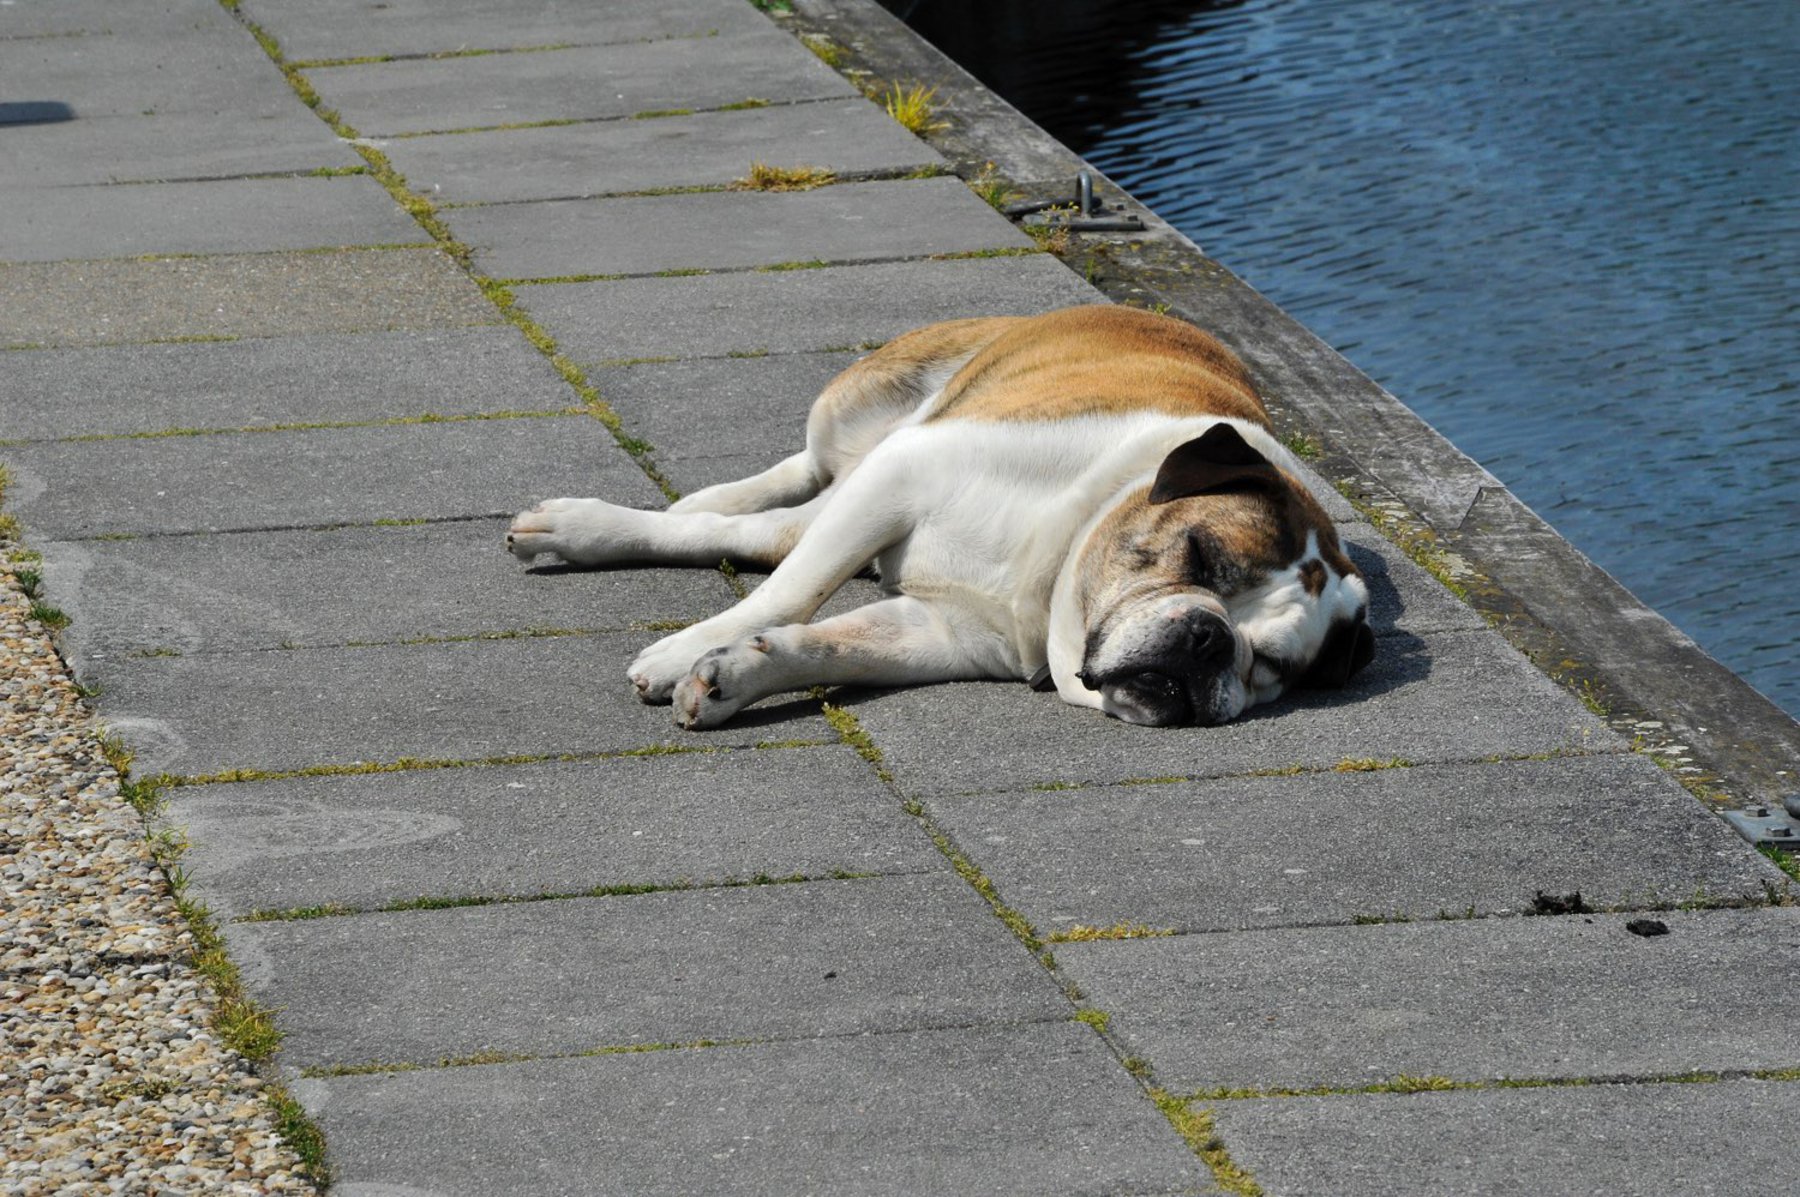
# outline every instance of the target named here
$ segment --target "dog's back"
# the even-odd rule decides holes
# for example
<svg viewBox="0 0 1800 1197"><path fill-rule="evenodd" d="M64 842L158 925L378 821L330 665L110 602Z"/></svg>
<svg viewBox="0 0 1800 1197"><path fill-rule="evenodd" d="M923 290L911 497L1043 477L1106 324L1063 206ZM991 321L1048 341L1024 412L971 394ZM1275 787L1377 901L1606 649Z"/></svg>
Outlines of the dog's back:
<svg viewBox="0 0 1800 1197"><path fill-rule="evenodd" d="M827 386L813 406L807 426L807 446L822 485L842 476L894 429L911 424L953 420L988 422L1057 421L1155 410L1174 417L1226 416L1268 429L1269 420L1241 362L1215 338L1182 321L1122 306L1090 305L1029 317L996 317L943 322L901 336L845 370Z"/></svg>

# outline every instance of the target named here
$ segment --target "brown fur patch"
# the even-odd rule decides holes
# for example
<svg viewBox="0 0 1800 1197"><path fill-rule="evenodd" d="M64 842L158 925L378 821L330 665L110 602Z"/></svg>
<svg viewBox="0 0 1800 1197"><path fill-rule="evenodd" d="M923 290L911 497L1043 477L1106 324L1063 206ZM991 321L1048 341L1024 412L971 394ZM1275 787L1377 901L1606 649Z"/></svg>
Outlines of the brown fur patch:
<svg viewBox="0 0 1800 1197"><path fill-rule="evenodd" d="M1316 598L1322 594L1328 579L1326 567L1317 559L1307 561L1300 567L1300 581L1307 593Z"/></svg>
<svg viewBox="0 0 1800 1197"><path fill-rule="evenodd" d="M925 396L918 392L917 383L945 363L967 358L1023 321L1015 317L986 317L941 322L901 335L842 371L820 394L815 412L835 421L860 415L868 408L901 407L900 415L909 414Z"/></svg>
<svg viewBox="0 0 1800 1197"><path fill-rule="evenodd" d="M1182 417L1210 415L1234 417L1267 429L1268 416L1241 362L1213 337L1182 321L1122 306L1094 305L1062 310L1014 322L985 345L951 380L933 417L999 421L1062 419L1135 410L1155 410Z"/></svg>

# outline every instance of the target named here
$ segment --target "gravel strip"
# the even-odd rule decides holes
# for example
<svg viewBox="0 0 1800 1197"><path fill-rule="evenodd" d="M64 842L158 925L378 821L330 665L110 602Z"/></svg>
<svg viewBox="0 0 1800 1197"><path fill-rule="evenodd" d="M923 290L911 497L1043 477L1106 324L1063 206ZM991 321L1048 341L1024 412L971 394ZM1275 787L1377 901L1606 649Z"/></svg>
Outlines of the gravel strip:
<svg viewBox="0 0 1800 1197"><path fill-rule="evenodd" d="M318 1191L300 1175L298 1161L278 1136L253 1065L212 1035L215 996L190 965L193 942L146 841L143 820L120 796L118 775L99 750L99 733L10 564L18 548L0 537L0 1194L312 1194Z"/></svg>

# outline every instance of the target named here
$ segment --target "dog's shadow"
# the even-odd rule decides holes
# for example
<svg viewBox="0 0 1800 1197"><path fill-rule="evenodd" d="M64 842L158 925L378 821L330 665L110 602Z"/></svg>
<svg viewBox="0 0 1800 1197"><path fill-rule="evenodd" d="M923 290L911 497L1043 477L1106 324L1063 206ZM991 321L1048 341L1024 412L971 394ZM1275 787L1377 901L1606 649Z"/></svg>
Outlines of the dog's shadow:
<svg viewBox="0 0 1800 1197"><path fill-rule="evenodd" d="M1255 707L1240 717L1240 722L1250 722L1278 717L1287 713L1305 709L1329 710L1353 706L1388 693L1429 679L1432 673L1433 655L1427 642L1413 633L1389 630L1377 633L1375 656L1363 670L1351 678L1341 688L1299 687L1291 689L1275 701Z"/></svg>

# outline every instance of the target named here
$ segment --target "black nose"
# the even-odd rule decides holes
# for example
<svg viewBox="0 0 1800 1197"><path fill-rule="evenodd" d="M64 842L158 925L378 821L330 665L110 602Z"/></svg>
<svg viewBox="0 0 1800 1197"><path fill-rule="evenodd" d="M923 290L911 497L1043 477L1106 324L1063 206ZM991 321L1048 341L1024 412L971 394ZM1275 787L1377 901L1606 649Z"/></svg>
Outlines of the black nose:
<svg viewBox="0 0 1800 1197"><path fill-rule="evenodd" d="M1203 658L1211 655L1216 651L1223 636L1222 626L1210 615L1200 621L1197 626L1192 626L1193 649L1196 656Z"/></svg>
<svg viewBox="0 0 1800 1197"><path fill-rule="evenodd" d="M1218 671L1235 653L1235 637L1228 625L1218 616L1210 611L1196 610L1189 613L1184 620L1185 644L1176 649L1200 672Z"/></svg>

